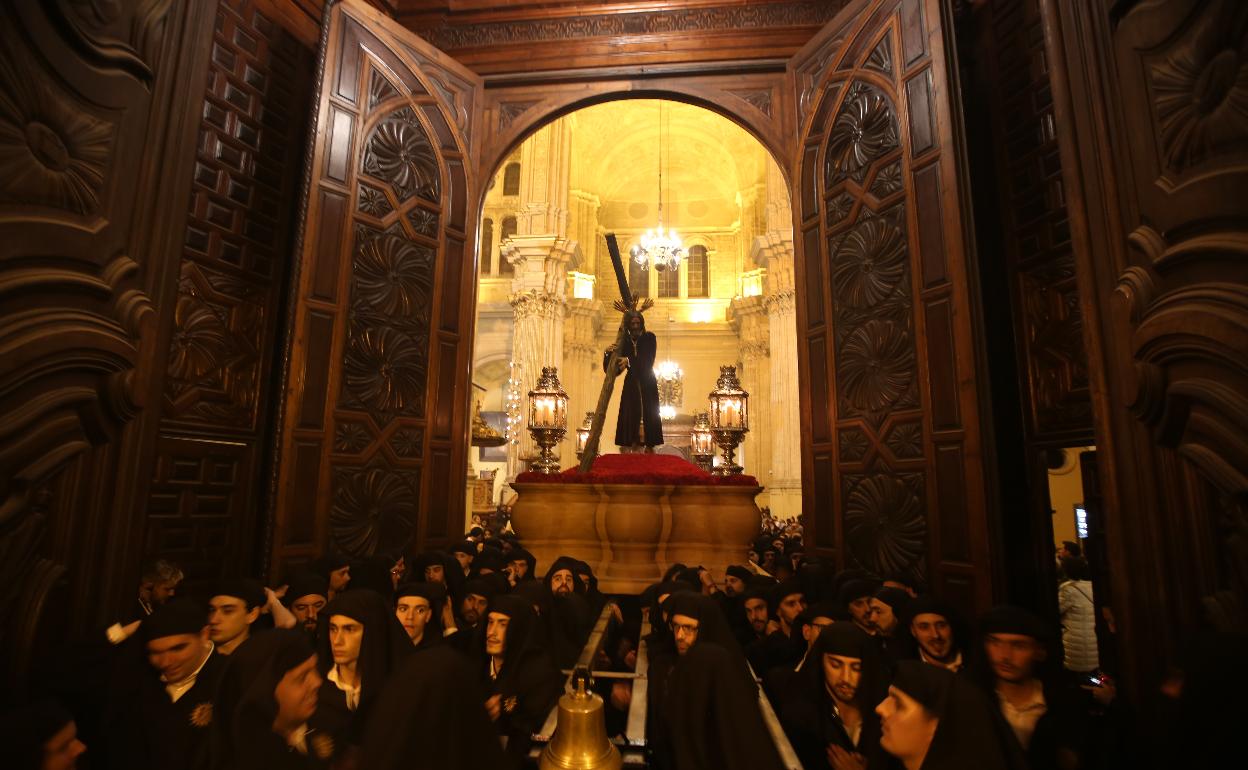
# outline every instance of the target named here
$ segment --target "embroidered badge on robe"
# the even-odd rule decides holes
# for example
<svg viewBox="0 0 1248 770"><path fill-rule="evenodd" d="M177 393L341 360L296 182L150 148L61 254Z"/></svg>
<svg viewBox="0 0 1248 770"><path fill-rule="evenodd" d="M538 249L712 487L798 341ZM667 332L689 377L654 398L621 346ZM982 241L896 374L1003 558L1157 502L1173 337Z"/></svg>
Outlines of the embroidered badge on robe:
<svg viewBox="0 0 1248 770"><path fill-rule="evenodd" d="M502 704L503 710L506 713L510 713L515 710L517 703L517 696L512 696L505 699Z"/></svg>
<svg viewBox="0 0 1248 770"><path fill-rule="evenodd" d="M207 727L211 724L213 715L213 704L210 702L204 702L195 706L190 713L189 720L192 725L199 728L203 728Z"/></svg>

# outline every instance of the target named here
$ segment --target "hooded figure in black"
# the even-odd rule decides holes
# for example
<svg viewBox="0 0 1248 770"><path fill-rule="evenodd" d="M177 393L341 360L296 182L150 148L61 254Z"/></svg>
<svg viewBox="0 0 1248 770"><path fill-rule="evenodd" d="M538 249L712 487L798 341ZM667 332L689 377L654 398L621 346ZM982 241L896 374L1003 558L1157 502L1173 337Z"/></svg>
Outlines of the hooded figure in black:
<svg viewBox="0 0 1248 770"><path fill-rule="evenodd" d="M336 748L330 734L308 727L315 714L320 677L315 664L315 653L306 633L291 629L280 629L258 635L232 655L219 687L213 715L211 754L211 770L307 770L328 766ZM285 710L275 692L285 678L288 696Z"/></svg>
<svg viewBox="0 0 1248 770"><path fill-rule="evenodd" d="M1047 623L1027 609L1009 605L1000 605L985 612L980 619L980 638L971 655L968 673L982 688L996 708L999 724L1003 726L1016 747L1025 754L1031 767L1037 770L1077 763L1085 742L1088 723L1085 692L1063 680L1060 674L1061 655L1056 652L1056 638ZM1043 711L1035 722L1028 739L1021 740L1004 716L1006 698L987 650L990 638L1000 635L1030 637L1043 652L1035 662L1031 671L1024 673L1013 666L1008 675L1015 686L1026 684L1033 686L1043 702ZM1001 647L1012 648L1015 642L1008 642Z"/></svg>
<svg viewBox="0 0 1248 770"><path fill-rule="evenodd" d="M552 594L551 615L546 625L550 635L551 652L557 666L563 669L570 668L577 661L595 621L589 604L585 597L586 587L577 573L578 560L567 556L560 556L552 564L542 581Z"/></svg>
<svg viewBox="0 0 1248 770"><path fill-rule="evenodd" d="M619 355L625 375L621 391L621 398L615 438L615 443L622 449L644 446L648 448L663 444L663 438L658 389L654 366L657 353L657 339L653 333L646 331L643 314L634 309L624 313L623 324L627 331ZM604 372L609 364L612 348L608 348L603 359Z"/></svg>
<svg viewBox="0 0 1248 770"><path fill-rule="evenodd" d="M824 628L815 641L800 674L782 696L777 708L779 718L804 767L811 770L833 766L828 756L832 750L861 755L868 770L886 767L888 759L881 751L879 719L874 710L886 692L886 676L875 640L851 622L841 621ZM845 658L858 660L857 685L852 685L854 664L845 662ZM850 702L859 712L855 715L843 703ZM833 661L825 661L825 656L834 656Z"/></svg>
<svg viewBox="0 0 1248 770"><path fill-rule="evenodd" d="M914 659L916 655L912 638L903 624L909 616L909 606L913 599L905 590L891 587L880 587L871 600L871 620L876 632L876 640L880 648L885 663L890 669L898 661L904 659Z"/></svg>
<svg viewBox="0 0 1248 770"><path fill-rule="evenodd" d="M408 568L404 582L421 582L440 583L444 585L449 595L454 599L461 599L465 579L459 563L453 556L441 551L426 551L415 557Z"/></svg>
<svg viewBox="0 0 1248 770"><path fill-rule="evenodd" d="M484 705L487 696L475 678L471 664L448 646L439 646L410 657L394 671L377 704L377 711L386 718L373 720L367 729L360 767L370 770L408 770L412 768L436 768L440 770L495 770L510 765L500 743L493 738L493 727Z"/></svg>
<svg viewBox="0 0 1248 770"><path fill-rule="evenodd" d="M445 586L435 583L417 582L401 584L395 592L396 616L413 642L415 649L422 650L434 645L442 643L444 635L442 617L447 598ZM417 602L407 601L416 597L423 599L428 606L427 611ZM415 639L412 634L419 632L419 638Z"/></svg>
<svg viewBox="0 0 1248 770"><path fill-rule="evenodd" d="M487 691L486 707L499 734L507 738L507 753L517 763L527 756L532 734L541 727L563 690L563 677L547 653L538 644L538 635L534 633L537 619L530 603L523 598L502 594L491 601L486 617L479 626L477 652L482 680Z"/></svg>
<svg viewBox="0 0 1248 770"><path fill-rule="evenodd" d="M652 740L656 768L663 770L778 770L782 765L761 715L758 688L715 600L693 592L674 593L666 604L676 641L677 654L674 665L659 684L655 681L652 667L651 692L658 688L659 712L648 714L648 735Z"/></svg>
<svg viewBox="0 0 1248 770"><path fill-rule="evenodd" d="M198 768L205 761L217 687L228 659L216 653L208 639L206 607L188 598L178 598L161 605L144 621L138 633L119 652L118 668L111 686L103 730L105 741L102 752L106 761L98 766L128 770Z"/></svg>
<svg viewBox="0 0 1248 770"><path fill-rule="evenodd" d="M889 694L878 706L877 711L881 719L881 746L903 762L921 759L920 770L1020 770L1027 765L1017 746L1006 739L990 702L972 683L944 668L915 661L900 661L897 667ZM930 720L936 720L934 733L925 749L908 738L914 731L905 724L914 725L914 719L908 720L901 700L893 691L899 691L917 703L923 712L916 717L930 727Z"/></svg>
<svg viewBox="0 0 1248 770"><path fill-rule="evenodd" d="M331 732L338 745L346 743L359 744L373 706L393 667L414 650L409 637L396 617L392 605L375 592L349 590L338 595L326 605L319 618L318 645L319 670L325 680L321 687L317 720L319 726ZM349 672L334 659L344 647L349 650L351 642L339 641L355 636L354 624L363 628L354 662L354 686ZM335 635L333 630L336 625L340 628Z"/></svg>

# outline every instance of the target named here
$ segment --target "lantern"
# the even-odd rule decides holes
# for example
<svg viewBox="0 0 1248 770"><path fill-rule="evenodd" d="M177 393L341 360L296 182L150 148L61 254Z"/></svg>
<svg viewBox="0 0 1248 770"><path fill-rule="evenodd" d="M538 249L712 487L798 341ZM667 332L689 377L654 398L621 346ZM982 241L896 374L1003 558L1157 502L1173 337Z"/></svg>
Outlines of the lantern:
<svg viewBox="0 0 1248 770"><path fill-rule="evenodd" d="M529 412L528 428L541 451L538 459L534 464L533 469L542 473L558 473L559 467L552 450L565 436L567 425L567 408L568 396L559 383L556 367L543 367L541 376L533 389L528 392Z"/></svg>
<svg viewBox="0 0 1248 770"><path fill-rule="evenodd" d="M710 412L709 417L710 429L716 443L724 452L724 463L713 471L720 475L737 475L744 469L733 461L735 450L748 430L748 402L749 394L742 388L737 376L735 366L721 366L715 389L709 395Z"/></svg>
<svg viewBox="0 0 1248 770"><path fill-rule="evenodd" d="M695 423L690 432L690 438L691 454L695 463L704 470L710 471L715 449L714 439L710 427L709 419L706 412L698 412L695 418Z"/></svg>

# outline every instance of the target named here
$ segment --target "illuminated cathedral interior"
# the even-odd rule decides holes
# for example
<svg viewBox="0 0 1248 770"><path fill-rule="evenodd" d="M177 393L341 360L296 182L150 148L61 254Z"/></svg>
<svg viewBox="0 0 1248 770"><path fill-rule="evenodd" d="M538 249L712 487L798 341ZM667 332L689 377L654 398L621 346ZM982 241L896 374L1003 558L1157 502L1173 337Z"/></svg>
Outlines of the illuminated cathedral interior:
<svg viewBox="0 0 1248 770"><path fill-rule="evenodd" d="M134 770L604 768L799 770L1090 770L1210 765L1240 753L1248 664L1248 4L1231 0L11 0L0 11L0 734L16 768Z"/></svg>

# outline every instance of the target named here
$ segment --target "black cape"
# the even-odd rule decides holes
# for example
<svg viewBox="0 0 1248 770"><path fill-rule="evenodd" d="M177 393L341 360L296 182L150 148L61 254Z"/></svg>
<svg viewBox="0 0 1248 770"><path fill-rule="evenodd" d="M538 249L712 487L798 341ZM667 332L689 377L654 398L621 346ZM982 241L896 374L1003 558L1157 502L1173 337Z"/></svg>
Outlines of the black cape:
<svg viewBox="0 0 1248 770"><path fill-rule="evenodd" d="M664 758L659 766L673 770L781 770L783 765L759 709L758 689L749 678L740 676L740 660L721 645L699 639L686 654L680 657L671 673L665 709L671 735L679 737L668 744L670 755Z"/></svg>
<svg viewBox="0 0 1248 770"><path fill-rule="evenodd" d="M175 702L171 700L158 674L147 662L144 640L140 634L128 640L111 693L104 724L106 761L101 766L121 770L178 770L182 768L196 770L207 766L209 734L218 683L228 660L213 650L200 670L194 685Z"/></svg>
<svg viewBox="0 0 1248 770"><path fill-rule="evenodd" d="M309 730L306 739L308 750L306 755L290 747L285 740L270 728L278 712L275 689L286 673L315 655L313 647L306 633L293 629L279 629L255 635L231 656L218 688L212 728L211 763L212 770L316 770L327 767L335 749L333 743L315 730Z"/></svg>
<svg viewBox="0 0 1248 770"><path fill-rule="evenodd" d="M485 693L474 679L470 663L448 646L427 648L411 656L397 669L378 700L377 709L386 718L374 720L366 732L361 767L371 770L405 770L418 767L438 768L442 770L493 770L506 767L508 763L500 744L494 737L489 717L484 707Z"/></svg>
<svg viewBox="0 0 1248 770"><path fill-rule="evenodd" d="M985 694L971 682L940 666L914 661L899 661L892 685L917 701L940 720L920 770L961 770L972 767L978 770L1023 770L1027 765L1019 746L1003 733L1008 729Z"/></svg>
<svg viewBox="0 0 1248 770"><path fill-rule="evenodd" d="M536 632L537 618L528 600L516 596L502 595L491 601L488 612L507 615L509 619L503 665L496 678L491 678L491 657L485 650L488 615L478 625L476 644L478 660L481 666L481 680L488 696L499 695L501 700L500 714L495 726L499 734L507 738L507 754L518 764L528 753L532 734L541 727L563 691L564 678L548 654L539 644L539 636Z"/></svg>
<svg viewBox="0 0 1248 770"><path fill-rule="evenodd" d="M788 681L778 700L777 709L781 723L803 765L807 770L828 767L827 748L831 743L865 756L868 770L889 767L889 759L880 746L880 721L874 710L887 692L887 674L875 640L849 621L840 621L824 629L816 640L801 670ZM825 653L861 659L861 674L855 700L863 721L857 745L853 742L835 710L832 696L827 693L823 659Z"/></svg>

